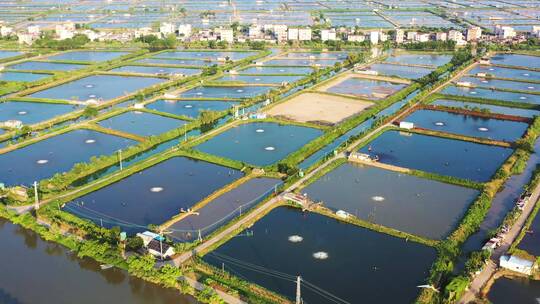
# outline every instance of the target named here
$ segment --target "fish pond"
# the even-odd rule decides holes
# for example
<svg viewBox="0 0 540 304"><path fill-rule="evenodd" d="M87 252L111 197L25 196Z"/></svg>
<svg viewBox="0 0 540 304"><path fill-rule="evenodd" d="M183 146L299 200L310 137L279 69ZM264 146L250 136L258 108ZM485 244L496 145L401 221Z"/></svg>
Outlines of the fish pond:
<svg viewBox="0 0 540 304"><path fill-rule="evenodd" d="M12 72L9 71L5 72L0 72L0 81L4 81L25 82L30 82L35 81L51 76L50 74L27 73L23 72Z"/></svg>
<svg viewBox="0 0 540 304"><path fill-rule="evenodd" d="M63 210L92 221L97 224L107 227L119 226L122 230L131 234L146 230L149 224L162 224L173 216L181 213L181 208L185 210L217 190L243 176L240 171L214 164L183 157L174 157L99 190L78 198L65 206Z"/></svg>
<svg viewBox="0 0 540 304"><path fill-rule="evenodd" d="M268 86L200 86L187 91L181 93L181 97L188 98L229 98L231 99L248 98L254 97L265 93L271 90L274 87Z"/></svg>
<svg viewBox="0 0 540 304"><path fill-rule="evenodd" d="M229 82L242 82L250 84L272 84L291 83L303 78L305 76L297 76L281 75L271 76L263 75L265 76L242 75L229 75L218 78L214 81Z"/></svg>
<svg viewBox="0 0 540 304"><path fill-rule="evenodd" d="M267 75L281 75L279 74L286 75L306 75L312 73L313 69L309 67L282 67L260 66L252 66L245 69L238 71L239 74L251 74L256 75L254 74Z"/></svg>
<svg viewBox="0 0 540 304"><path fill-rule="evenodd" d="M511 279L509 278L503 277L496 280L491 287L488 296L490 303L497 304L509 304L513 303L528 304L538 304L540 297L540 281L517 277Z"/></svg>
<svg viewBox="0 0 540 304"><path fill-rule="evenodd" d="M129 53L128 52L112 51L71 51L48 57L47 56L47 60L71 61L94 62L107 61L111 60L116 59Z"/></svg>
<svg viewBox="0 0 540 304"><path fill-rule="evenodd" d="M511 115L531 118L535 116L540 115L540 111L527 109L513 108L486 104L482 104L470 102L466 102L453 100L440 99L431 103L434 105L443 106L447 107L460 108L479 111L486 111L490 113Z"/></svg>
<svg viewBox="0 0 540 304"><path fill-rule="evenodd" d="M182 116L185 116L193 118L197 118L202 110L220 111L224 111L229 109L238 103L237 102L227 101L198 100L197 100L159 100L150 104L146 105L146 108L150 109Z"/></svg>
<svg viewBox="0 0 540 304"><path fill-rule="evenodd" d="M401 54L397 55L393 55L388 57L385 62L407 65L420 65L431 66L435 67L443 65L449 62L452 58L452 54Z"/></svg>
<svg viewBox="0 0 540 304"><path fill-rule="evenodd" d="M176 303L180 304L197 303L192 297L181 295L178 290L165 288L131 276L127 272L116 268L101 270L99 263L89 258L81 259L64 247L55 243L44 241L35 233L12 224L5 220L0 218L0 237L4 244L0 257L9 263L0 263L0 272L10 275L0 277L0 302L7 304L34 303L53 304L61 304L78 303L83 304L106 303L134 303L138 304L155 303L161 304Z"/></svg>
<svg viewBox="0 0 540 304"><path fill-rule="evenodd" d="M160 75L164 74L169 75L174 75L178 74L190 76L193 75L198 74L202 71L200 69L196 69L175 67L169 67L147 66L137 66L124 66L110 70L113 72L119 72L136 73L147 74Z"/></svg>
<svg viewBox="0 0 540 304"><path fill-rule="evenodd" d="M312 128L292 125L283 125L275 123L266 122L245 123L230 129L195 147L200 151L259 166L271 165L284 158L291 153L297 150L323 133L321 130Z"/></svg>
<svg viewBox="0 0 540 304"><path fill-rule="evenodd" d="M28 61L20 63L14 64L6 67L7 69L16 70L40 71L71 71L80 69L88 67L87 65L79 64L57 63L50 62L32 61Z"/></svg>
<svg viewBox="0 0 540 304"><path fill-rule="evenodd" d="M387 97L406 87L406 84L394 83L370 79L351 77L330 87L326 91L328 92L355 96L365 98L371 100L379 100Z"/></svg>
<svg viewBox="0 0 540 304"><path fill-rule="evenodd" d="M517 247L535 256L540 256L540 216L537 214L533 220L530 227L525 235Z"/></svg>
<svg viewBox="0 0 540 304"><path fill-rule="evenodd" d="M263 63L264 65L273 66L312 66L316 65L325 66L332 66L336 63L342 61L338 59L272 59Z"/></svg>
<svg viewBox="0 0 540 304"><path fill-rule="evenodd" d="M433 72L433 70L428 68L418 67L414 67L392 64L387 64L382 63L378 64L374 64L369 67L370 70L376 71L380 74L390 76L394 76L402 78L413 79L418 79Z"/></svg>
<svg viewBox="0 0 540 304"><path fill-rule="evenodd" d="M170 236L179 241L192 241L198 237L199 230L202 236L208 235L232 219L247 212L274 192L275 187L281 184L281 180L272 178L261 177L248 180L242 184L212 200L202 208L197 210L198 215L189 216L174 224L167 229L173 232Z"/></svg>
<svg viewBox="0 0 540 304"><path fill-rule="evenodd" d="M278 207L248 229L202 258L209 263L264 287L293 299L295 294L295 278L299 274L306 285L302 287L302 298L309 303L334 303L313 292L320 288L350 303L356 303L360 296L365 303L413 303L419 291L416 286L423 284L436 254L436 249L352 225L341 223L333 219L314 213L304 213L297 209Z"/></svg>
<svg viewBox="0 0 540 304"><path fill-rule="evenodd" d="M90 130L80 129L61 134L24 147L4 154L0 154L0 182L10 186L22 184L29 185L35 181L50 177L59 172L64 172L71 169L74 164L81 162L88 162L92 156L109 155L136 142L127 139Z"/></svg>
<svg viewBox="0 0 540 304"><path fill-rule="evenodd" d="M491 57L490 60L492 64L495 64L511 66L518 66L530 68L540 68L540 60L537 59L540 57L526 55L516 54L498 54L498 55Z"/></svg>
<svg viewBox="0 0 540 304"><path fill-rule="evenodd" d="M163 52L158 54L153 57L158 58L163 58L186 59L213 60L218 60L218 58L228 58L234 61L243 59L257 54L257 52L241 52L219 51L200 51L190 50L188 51L173 51Z"/></svg>
<svg viewBox="0 0 540 304"><path fill-rule="evenodd" d="M13 120L19 120L24 124L29 125L48 120L56 116L62 115L77 109L76 106L65 104L41 103L34 102L12 101L8 101L0 103L0 121Z"/></svg>
<svg viewBox="0 0 540 304"><path fill-rule="evenodd" d="M447 236L458 224L470 204L478 195L479 191L404 174L372 167L367 167L351 163L346 163L323 176L301 191L316 201L323 201L325 206L335 211L343 210L361 219L409 233L432 239L441 239Z"/></svg>
<svg viewBox="0 0 540 304"><path fill-rule="evenodd" d="M142 136L148 136L157 135L179 127L187 123L186 121L176 119L145 112L137 111L130 111L128 112L114 116L99 122L100 125L106 128L113 129Z"/></svg>
<svg viewBox="0 0 540 304"><path fill-rule="evenodd" d="M459 134L468 136L486 138L496 140L512 142L522 137L528 128L528 123L522 122L488 118L471 115L466 115L442 111L425 109L415 111L403 120L414 123L415 127L450 133Z"/></svg>
<svg viewBox="0 0 540 304"><path fill-rule="evenodd" d="M108 100L122 96L153 85L161 83L165 79L146 77L134 77L107 75L96 75L86 77L51 88L36 92L29 97L66 100L76 100L85 101L90 99L99 100L97 99Z"/></svg>
<svg viewBox="0 0 540 304"><path fill-rule="evenodd" d="M385 132L360 149L361 152L378 155L380 162L408 168L482 182L489 181L495 172L512 153L512 149L495 146L491 146L469 142L424 135L395 131Z"/></svg>
<svg viewBox="0 0 540 304"><path fill-rule="evenodd" d="M478 77L463 77L458 81L469 82L475 86L482 87L500 89L512 90L516 91L528 91L533 92L540 91L540 84L530 83L518 81L511 81L505 80L484 78Z"/></svg>
<svg viewBox="0 0 540 304"><path fill-rule="evenodd" d="M7 59L7 58L19 56L23 54L22 52L16 51L0 50L0 59Z"/></svg>
<svg viewBox="0 0 540 304"><path fill-rule="evenodd" d="M525 103L540 104L540 95L502 91L498 91L493 89L475 88L452 86L448 86L440 93L451 95L464 96L478 98L501 100L503 101Z"/></svg>
<svg viewBox="0 0 540 304"><path fill-rule="evenodd" d="M145 59L136 60L135 63L150 64L170 65L185 66L198 66L202 67L205 66L210 66L216 64L222 64L218 62L207 61L209 60L184 59L177 59L155 58L143 58Z"/></svg>
<svg viewBox="0 0 540 304"><path fill-rule="evenodd" d="M493 77L502 78L508 78L526 81L540 81L540 72L527 70L506 68L502 67L490 66L477 66L468 73L474 75L478 73L484 73Z"/></svg>

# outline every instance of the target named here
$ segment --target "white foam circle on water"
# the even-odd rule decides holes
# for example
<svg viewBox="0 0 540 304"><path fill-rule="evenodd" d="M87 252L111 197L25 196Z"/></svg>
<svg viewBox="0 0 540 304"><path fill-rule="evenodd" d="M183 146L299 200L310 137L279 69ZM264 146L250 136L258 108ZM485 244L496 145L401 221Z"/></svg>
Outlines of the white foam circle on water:
<svg viewBox="0 0 540 304"><path fill-rule="evenodd" d="M258 78L253 79L256 81L260 81L262 79Z"/></svg>
<svg viewBox="0 0 540 304"><path fill-rule="evenodd" d="M488 81L487 80L483 80L480 82L484 83L488 83Z"/></svg>
<svg viewBox="0 0 540 304"><path fill-rule="evenodd" d="M435 125L438 126L443 126L446 124L443 122L435 122Z"/></svg>
<svg viewBox="0 0 540 304"><path fill-rule="evenodd" d="M89 94L89 98L94 98L97 96L93 94L91 94L90 96Z"/></svg>
<svg viewBox="0 0 540 304"><path fill-rule="evenodd" d="M201 92L197 92L196 95L200 95L199 96L204 94Z"/></svg>
<svg viewBox="0 0 540 304"><path fill-rule="evenodd" d="M531 74L528 73L524 73L523 76L527 76L527 77Z"/></svg>
<svg viewBox="0 0 540 304"><path fill-rule="evenodd" d="M258 129L257 128L256 133L264 133L264 129Z"/></svg>
<svg viewBox="0 0 540 304"><path fill-rule="evenodd" d="M303 241L303 237L302 237L298 235L293 235L288 237L288 240L293 243L298 243Z"/></svg>
<svg viewBox="0 0 540 304"><path fill-rule="evenodd" d="M193 108L193 105L188 105L190 104L186 105L185 104L184 108Z"/></svg>
<svg viewBox="0 0 540 304"><path fill-rule="evenodd" d="M482 132L486 132L490 130L489 129L484 127L479 127L478 130Z"/></svg>
<svg viewBox="0 0 540 304"><path fill-rule="evenodd" d="M85 84L85 88L92 88L95 86L91 84L87 84L86 86Z"/></svg>
<svg viewBox="0 0 540 304"><path fill-rule="evenodd" d="M494 68L489 68L489 71L494 71Z"/></svg>
<svg viewBox="0 0 540 304"><path fill-rule="evenodd" d="M28 113L25 111L20 111L16 114L21 115L25 115Z"/></svg>
<svg viewBox="0 0 540 304"><path fill-rule="evenodd" d="M385 198L381 196L373 196L372 199L373 201L380 202L385 200Z"/></svg>
<svg viewBox="0 0 540 304"><path fill-rule="evenodd" d="M524 100L528 98L524 96L520 96L522 97L519 97L519 99Z"/></svg>
<svg viewBox="0 0 540 304"><path fill-rule="evenodd" d="M153 187L149 190L154 193L162 192L164 189L161 187Z"/></svg>
<svg viewBox="0 0 540 304"><path fill-rule="evenodd" d="M285 70L283 69L278 70L281 72L285 72Z"/></svg>
<svg viewBox="0 0 540 304"><path fill-rule="evenodd" d="M241 89L237 89L236 92L241 93L245 91Z"/></svg>
<svg viewBox="0 0 540 304"><path fill-rule="evenodd" d="M321 251L319 252L317 252L313 253L313 257L316 259L323 260L328 258L329 257L328 253Z"/></svg>
<svg viewBox="0 0 540 304"><path fill-rule="evenodd" d="M264 150L269 151L274 151L275 149L275 147L269 146L264 148L266 149Z"/></svg>
<svg viewBox="0 0 540 304"><path fill-rule="evenodd" d="M87 144L91 144L95 143L95 140L93 139L88 139L84 142Z"/></svg>
<svg viewBox="0 0 540 304"><path fill-rule="evenodd" d="M478 93L475 91L471 91L470 94L474 94L473 95Z"/></svg>
<svg viewBox="0 0 540 304"><path fill-rule="evenodd" d="M35 163L42 165L40 164L45 164L49 162L48 160L42 159L40 160L39 160Z"/></svg>
<svg viewBox="0 0 540 304"><path fill-rule="evenodd" d="M531 90L535 88L534 86L528 86L528 89L532 89Z"/></svg>

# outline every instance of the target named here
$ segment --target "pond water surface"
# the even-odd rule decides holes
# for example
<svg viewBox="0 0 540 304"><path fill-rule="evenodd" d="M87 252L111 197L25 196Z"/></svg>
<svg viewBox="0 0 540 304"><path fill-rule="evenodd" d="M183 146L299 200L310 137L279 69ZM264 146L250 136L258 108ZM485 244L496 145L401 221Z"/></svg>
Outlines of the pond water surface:
<svg viewBox="0 0 540 304"><path fill-rule="evenodd" d="M52 56L46 58L49 60L56 60L77 61L92 62L105 61L112 60L125 55L129 52L111 51L71 51Z"/></svg>
<svg viewBox="0 0 540 304"><path fill-rule="evenodd" d="M0 103L0 121L13 120L19 120L28 125L33 124L51 119L56 116L62 115L77 109L77 106L64 104L41 103L17 101L9 101Z"/></svg>
<svg viewBox="0 0 540 304"><path fill-rule="evenodd" d="M13 72L7 71L9 72L0 72L0 81L11 81L28 82L35 81L51 76L50 74L25 73L23 72Z"/></svg>
<svg viewBox="0 0 540 304"><path fill-rule="evenodd" d="M448 235L457 225L473 200L478 196L478 190L470 189L377 168L361 166L351 163L346 163L333 170L303 190L312 199L316 201L323 201L325 206L335 211L343 210L361 219L432 239L441 239Z"/></svg>
<svg viewBox="0 0 540 304"><path fill-rule="evenodd" d="M187 123L186 121L181 120L145 112L135 111L131 111L118 115L117 115L99 122L99 125L111 129L119 130L124 132L131 133L142 136L146 136L157 135L179 127Z"/></svg>
<svg viewBox="0 0 540 304"><path fill-rule="evenodd" d="M420 291L416 286L423 284L429 269L436 255L435 249L366 229L347 224L313 213L304 213L297 209L278 207L248 229L212 252L204 256L205 261L255 283L293 299L295 294L295 277L299 275L309 283L351 303L357 303L360 298L366 303L412 303ZM334 303L312 292L313 288L302 286L302 298L309 303ZM279 271L279 275L271 276L267 274L272 271Z"/></svg>
<svg viewBox="0 0 540 304"><path fill-rule="evenodd" d="M534 110L515 108L506 107L486 104L482 104L470 102L457 101L453 100L440 99L433 102L432 104L441 106L462 108L467 109L478 109L480 110L485 109L489 111L489 113L493 113L511 115L531 118L535 116L540 115L540 111Z"/></svg>
<svg viewBox="0 0 540 304"><path fill-rule="evenodd" d="M490 89L478 88L473 88L452 86L448 86L440 93L445 94L478 98L501 100L505 101L525 103L540 104L540 95L522 93L499 91Z"/></svg>
<svg viewBox="0 0 540 304"><path fill-rule="evenodd" d="M394 83L383 81L368 79L352 77L328 88L326 91L333 93L352 95L373 100L377 100L385 98L388 96L393 94L407 86L406 84Z"/></svg>
<svg viewBox="0 0 540 304"><path fill-rule="evenodd" d="M19 70L27 70L32 71L34 70L39 71L43 70L44 71L71 71L88 67L87 65L79 64L57 63L48 62L32 61L28 61L19 63L7 66L6 69Z"/></svg>
<svg viewBox="0 0 540 304"><path fill-rule="evenodd" d="M275 87L267 86L204 86L200 86L181 93L181 97L188 98L249 98L257 96L265 93L269 91Z"/></svg>
<svg viewBox="0 0 540 304"><path fill-rule="evenodd" d="M512 304L516 303L525 304L538 304L540 300L540 281L531 280L527 278L514 278L512 279L504 277L496 280L489 291L488 296L489 301L494 304Z"/></svg>
<svg viewBox="0 0 540 304"><path fill-rule="evenodd" d="M184 100L159 100L150 104L146 105L146 108L163 112L195 118L199 116L201 110L224 111L229 109L239 103L235 102L228 101Z"/></svg>

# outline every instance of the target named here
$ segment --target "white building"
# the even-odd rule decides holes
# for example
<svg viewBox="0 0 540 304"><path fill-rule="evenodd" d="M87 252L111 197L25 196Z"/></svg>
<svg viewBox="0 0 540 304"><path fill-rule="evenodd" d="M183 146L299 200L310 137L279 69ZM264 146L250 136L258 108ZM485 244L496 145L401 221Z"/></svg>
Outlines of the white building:
<svg viewBox="0 0 540 304"><path fill-rule="evenodd" d="M90 41L95 41L99 39L102 34L91 30L84 30L80 33L86 36Z"/></svg>
<svg viewBox="0 0 540 304"><path fill-rule="evenodd" d="M447 41L448 37L447 33L443 32L440 32L436 33L436 40L439 41Z"/></svg>
<svg viewBox="0 0 540 304"><path fill-rule="evenodd" d="M403 43L404 41L405 35L405 31L402 29L396 29L396 33L395 40L396 43Z"/></svg>
<svg viewBox="0 0 540 304"><path fill-rule="evenodd" d="M500 267L508 269L517 272L527 275L531 275L533 271L535 262L510 255L501 256L499 261Z"/></svg>
<svg viewBox="0 0 540 304"><path fill-rule="evenodd" d="M174 34L176 29L175 25L171 23L163 22L165 23L161 23L159 30L159 31L163 36L167 36L171 34Z"/></svg>
<svg viewBox="0 0 540 304"><path fill-rule="evenodd" d="M463 42L463 36L462 32L455 30L450 30L448 33L448 40L454 41L459 44L462 40Z"/></svg>
<svg viewBox="0 0 540 304"><path fill-rule="evenodd" d="M21 33L17 34L18 39L18 43L21 44L32 45L35 39L36 41L37 37L37 36L32 34L24 33Z"/></svg>
<svg viewBox="0 0 540 304"><path fill-rule="evenodd" d="M260 25L253 25L249 27L248 31L248 35L250 39L257 39L261 38L262 34L262 29Z"/></svg>
<svg viewBox="0 0 540 304"><path fill-rule="evenodd" d="M417 34L415 38L415 41L420 42L426 42L430 40L430 34Z"/></svg>
<svg viewBox="0 0 540 304"><path fill-rule="evenodd" d="M334 29L325 29L321 30L321 40L324 41L333 41L337 40L336 30Z"/></svg>
<svg viewBox="0 0 540 304"><path fill-rule="evenodd" d="M353 35L350 34L347 36L347 40L353 42L364 42L365 40L365 36L363 35Z"/></svg>
<svg viewBox="0 0 540 304"><path fill-rule="evenodd" d="M218 29L220 40L225 41L230 43L234 42L234 33L232 29Z"/></svg>
<svg viewBox="0 0 540 304"><path fill-rule="evenodd" d="M509 39L514 38L517 34L513 27L507 26L503 26L497 25L495 28L495 34L501 39Z"/></svg>
<svg viewBox="0 0 540 304"><path fill-rule="evenodd" d="M312 39L312 32L311 28L300 28L298 31L298 39L301 41L311 41Z"/></svg>
<svg viewBox="0 0 540 304"><path fill-rule="evenodd" d="M13 29L12 27L2 26L0 28L0 36L3 37L9 36L13 33Z"/></svg>
<svg viewBox="0 0 540 304"><path fill-rule="evenodd" d="M370 32L370 40L371 44L375 44L374 45L378 44L379 40L379 32L377 31L374 31Z"/></svg>
<svg viewBox="0 0 540 304"><path fill-rule="evenodd" d="M181 37L188 38L191 36L192 30L192 25L190 24L182 24L178 26L178 35Z"/></svg>
<svg viewBox="0 0 540 304"><path fill-rule="evenodd" d="M298 40L298 28L289 28L288 31L288 40Z"/></svg>
<svg viewBox="0 0 540 304"><path fill-rule="evenodd" d="M18 129L22 128L23 124L22 121L18 120L6 120L8 121L0 122L0 126L7 128Z"/></svg>
<svg viewBox="0 0 540 304"><path fill-rule="evenodd" d="M273 32L275 37L278 42L286 41L288 36L288 34L287 29L288 29L287 25L273 25Z"/></svg>
<svg viewBox="0 0 540 304"><path fill-rule="evenodd" d="M27 29L28 34L35 35L39 35L41 32L39 25L30 25L32 26L28 26Z"/></svg>
<svg viewBox="0 0 540 304"><path fill-rule="evenodd" d="M55 27L55 33L58 39L61 40L72 38L73 38L74 34L75 27L73 23L66 23L64 24L57 24Z"/></svg>
<svg viewBox="0 0 540 304"><path fill-rule="evenodd" d="M469 41L475 41L481 38L482 33L482 29L480 27L474 26L473 27L469 27L467 30L466 40Z"/></svg>
<svg viewBox="0 0 540 304"><path fill-rule="evenodd" d="M416 40L416 36L419 34L416 32L407 32L407 40L412 41Z"/></svg>

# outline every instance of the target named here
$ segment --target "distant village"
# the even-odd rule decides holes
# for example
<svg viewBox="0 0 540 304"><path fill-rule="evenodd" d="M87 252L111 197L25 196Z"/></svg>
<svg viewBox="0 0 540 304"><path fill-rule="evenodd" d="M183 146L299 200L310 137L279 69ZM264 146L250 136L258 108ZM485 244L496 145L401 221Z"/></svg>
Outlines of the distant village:
<svg viewBox="0 0 540 304"><path fill-rule="evenodd" d="M397 28L393 30L359 30L348 27L330 28L292 27L282 24L270 24L246 26L236 30L230 27L219 27L212 29L196 29L190 24L179 24L164 22L159 24L159 28L145 27L120 31L110 30L98 30L81 28L71 21L54 25L54 35L57 40L62 40L72 38L77 34L85 35L91 41L113 41L127 42L143 36L153 35L159 38L168 37L173 34L181 41L222 41L227 43L255 41L271 44L280 44L289 42L330 41L368 42L374 45L388 41L394 42L398 44L434 41L454 41L457 46L463 46L470 42L482 40L489 41L512 43L518 43L540 35L540 26L532 26L529 32L519 32L510 26L496 25L493 33L484 33L481 27L472 26L462 30L453 29L446 31L439 29L437 31L427 32ZM39 25L30 25L25 28L17 30L8 26L0 26L0 37L16 37L21 44L30 45L41 36L44 31Z"/></svg>

